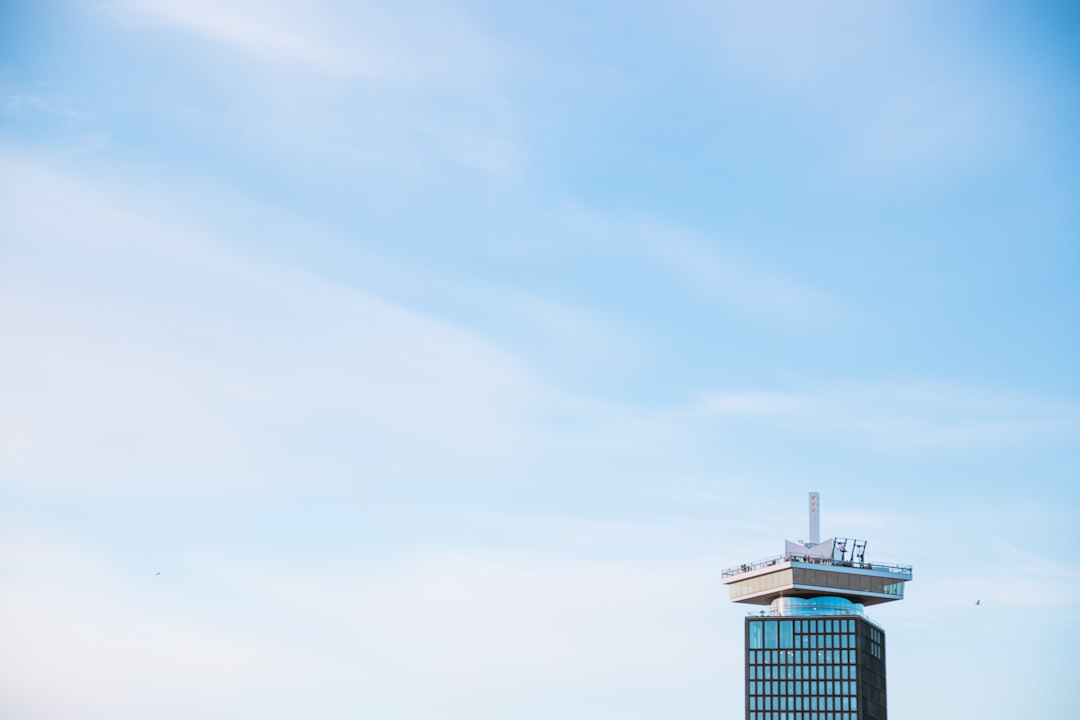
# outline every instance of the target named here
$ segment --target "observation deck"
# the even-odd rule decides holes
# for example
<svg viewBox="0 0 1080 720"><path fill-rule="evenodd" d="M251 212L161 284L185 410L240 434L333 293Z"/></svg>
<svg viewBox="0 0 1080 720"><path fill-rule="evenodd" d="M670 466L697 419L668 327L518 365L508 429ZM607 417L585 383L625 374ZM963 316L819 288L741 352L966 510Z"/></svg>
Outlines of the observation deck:
<svg viewBox="0 0 1080 720"><path fill-rule="evenodd" d="M863 605L873 605L903 599L905 582L912 580L912 566L864 562L865 541L831 540L810 547L788 541L788 551L782 555L730 568L722 572L723 582L728 585L732 602L762 605L769 605L779 598L790 597L798 598L839 597ZM852 541L851 560L847 556L846 545Z"/></svg>

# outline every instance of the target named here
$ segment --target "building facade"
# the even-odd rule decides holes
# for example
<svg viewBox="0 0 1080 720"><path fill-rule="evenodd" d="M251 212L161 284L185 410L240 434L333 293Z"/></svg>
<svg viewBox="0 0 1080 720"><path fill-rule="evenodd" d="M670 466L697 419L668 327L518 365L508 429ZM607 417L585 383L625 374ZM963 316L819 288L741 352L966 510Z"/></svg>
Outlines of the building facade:
<svg viewBox="0 0 1080 720"><path fill-rule="evenodd" d="M745 620L745 662L746 720L887 720L885 631L865 614L864 607L902 599L906 582L912 579L912 567L868 562L865 558L866 541L836 537L820 543L816 537L817 493L811 493L811 540L805 543L787 542L784 555L725 570L723 582L728 583L732 601L767 607L750 613Z"/></svg>

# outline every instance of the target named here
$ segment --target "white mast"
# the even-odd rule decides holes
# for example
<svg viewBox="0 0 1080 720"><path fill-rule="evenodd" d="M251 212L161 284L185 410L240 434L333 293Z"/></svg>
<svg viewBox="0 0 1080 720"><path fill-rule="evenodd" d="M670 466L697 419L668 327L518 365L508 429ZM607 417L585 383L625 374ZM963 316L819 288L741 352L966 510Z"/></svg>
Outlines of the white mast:
<svg viewBox="0 0 1080 720"><path fill-rule="evenodd" d="M812 546L820 543L820 513L819 492L809 492L809 537L808 546Z"/></svg>

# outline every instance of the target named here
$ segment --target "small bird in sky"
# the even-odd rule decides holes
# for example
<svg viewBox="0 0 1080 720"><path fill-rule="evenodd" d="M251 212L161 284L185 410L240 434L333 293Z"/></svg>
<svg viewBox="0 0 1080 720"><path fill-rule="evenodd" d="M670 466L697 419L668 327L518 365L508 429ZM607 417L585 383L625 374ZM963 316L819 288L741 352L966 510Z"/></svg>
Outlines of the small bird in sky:
<svg viewBox="0 0 1080 720"><path fill-rule="evenodd" d="M156 576L160 576L161 572L160 570L158 571L156 571L155 574Z"/></svg>
<svg viewBox="0 0 1080 720"><path fill-rule="evenodd" d="M981 599L979 600L977 600L975 604L976 605L978 606L981 605Z"/></svg>

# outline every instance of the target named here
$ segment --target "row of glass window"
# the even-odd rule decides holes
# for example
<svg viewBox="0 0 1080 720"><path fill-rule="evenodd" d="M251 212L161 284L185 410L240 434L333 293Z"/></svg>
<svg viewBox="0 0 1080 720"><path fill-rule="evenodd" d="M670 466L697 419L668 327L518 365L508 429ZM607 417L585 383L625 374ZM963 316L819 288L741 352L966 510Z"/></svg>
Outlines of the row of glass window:
<svg viewBox="0 0 1080 720"><path fill-rule="evenodd" d="M749 621L748 643L749 648L756 649L784 649L796 647L854 647L854 620L844 619L835 620L805 620Z"/></svg>
<svg viewBox="0 0 1080 720"><path fill-rule="evenodd" d="M758 712L750 711L750 720L857 720L857 713L851 712Z"/></svg>
<svg viewBox="0 0 1080 720"><path fill-rule="evenodd" d="M749 697L749 707L750 711L761 710L794 711L857 711L857 697L771 697Z"/></svg>
<svg viewBox="0 0 1080 720"><path fill-rule="evenodd" d="M856 683L848 681L817 681L749 681L749 695L853 695L856 691Z"/></svg>
<svg viewBox="0 0 1080 720"><path fill-rule="evenodd" d="M795 635L795 647L806 647L815 649L820 648L855 648L855 634L843 634L841 635Z"/></svg>
<svg viewBox="0 0 1080 720"><path fill-rule="evenodd" d="M855 631L855 620L851 619L817 619L815 620L794 620L795 626L794 628L796 633L849 633Z"/></svg>
<svg viewBox="0 0 1080 720"><path fill-rule="evenodd" d="M750 680L816 680L820 679L831 680L841 680L856 679L857 666L851 665L804 665L751 665L748 670Z"/></svg>
<svg viewBox="0 0 1080 720"><path fill-rule="evenodd" d="M764 664L799 664L803 665L814 664L847 664L856 662L856 650L843 650L748 650L748 662L753 665Z"/></svg>

